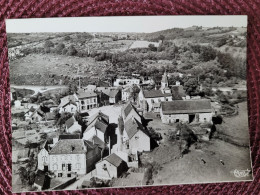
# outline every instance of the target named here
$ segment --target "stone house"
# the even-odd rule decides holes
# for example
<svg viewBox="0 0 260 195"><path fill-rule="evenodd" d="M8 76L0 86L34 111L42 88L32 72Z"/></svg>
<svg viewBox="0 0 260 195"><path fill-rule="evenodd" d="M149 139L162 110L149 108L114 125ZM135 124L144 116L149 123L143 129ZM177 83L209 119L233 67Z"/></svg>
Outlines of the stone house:
<svg viewBox="0 0 260 195"><path fill-rule="evenodd" d="M83 139L88 140L90 140L95 136L101 140L101 141L105 143L107 138L107 132L109 124L109 117L101 112L99 112L93 115L94 116L89 117L87 124L87 128L84 132L83 135Z"/></svg>
<svg viewBox="0 0 260 195"><path fill-rule="evenodd" d="M170 102L162 102L161 111L160 109L160 114L162 122L167 124L171 123L182 122L186 122L190 123L193 122L211 122L212 118L212 110L210 100L204 99L200 99L202 100L177 100Z"/></svg>
<svg viewBox="0 0 260 195"><path fill-rule="evenodd" d="M122 116L124 121L128 121L127 120L134 117L137 120L141 123L142 123L142 117L139 113L139 112L135 106L131 104L133 103L129 102L127 104L123 106L121 110L121 114Z"/></svg>
<svg viewBox="0 0 260 195"><path fill-rule="evenodd" d="M98 103L97 94L95 92L91 91L80 91L80 93L79 91L77 95L79 102L79 111L82 112L90 110L90 109L98 107Z"/></svg>
<svg viewBox="0 0 260 195"><path fill-rule="evenodd" d="M75 95L77 94L73 94L73 95L66 96L62 98L61 97L61 101L58 107L59 111L59 113L65 112L76 113L78 110L79 105L77 96Z"/></svg>
<svg viewBox="0 0 260 195"><path fill-rule="evenodd" d="M136 151L141 152L146 151L150 151L151 149L151 143L150 137L147 130L145 128L138 120L133 117L126 121L124 126L125 128L123 132L123 143L126 147L126 148L131 150L132 152L130 153L135 153Z"/></svg>
<svg viewBox="0 0 260 195"><path fill-rule="evenodd" d="M101 159L101 152L98 147L98 146L89 141L81 139L60 139L49 152L49 170L53 172L57 177L72 177L73 174L83 175L91 171L95 168L95 164Z"/></svg>
<svg viewBox="0 0 260 195"><path fill-rule="evenodd" d="M83 126L79 125L78 120L77 122L74 116L73 116L70 118L65 122L66 132L71 134L76 133L81 133L82 127Z"/></svg>
<svg viewBox="0 0 260 195"><path fill-rule="evenodd" d="M96 166L96 177L103 179L107 179L118 178L123 172L127 171L128 168L126 162L121 159L120 157L113 153L97 163Z"/></svg>

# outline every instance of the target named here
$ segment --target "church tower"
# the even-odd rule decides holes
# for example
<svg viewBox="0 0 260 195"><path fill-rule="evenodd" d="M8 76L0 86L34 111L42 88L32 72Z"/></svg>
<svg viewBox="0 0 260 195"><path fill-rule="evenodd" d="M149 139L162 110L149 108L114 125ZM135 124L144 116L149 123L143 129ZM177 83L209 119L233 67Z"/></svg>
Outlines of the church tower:
<svg viewBox="0 0 260 195"><path fill-rule="evenodd" d="M171 93L171 91L169 87L168 79L166 71L165 71L162 77L161 84L161 88L160 88L163 93Z"/></svg>

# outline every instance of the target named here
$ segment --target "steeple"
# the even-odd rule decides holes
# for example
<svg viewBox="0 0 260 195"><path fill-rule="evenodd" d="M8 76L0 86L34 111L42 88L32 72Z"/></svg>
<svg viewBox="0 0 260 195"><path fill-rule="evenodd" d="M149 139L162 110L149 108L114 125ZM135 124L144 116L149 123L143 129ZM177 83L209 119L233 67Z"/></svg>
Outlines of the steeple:
<svg viewBox="0 0 260 195"><path fill-rule="evenodd" d="M166 71L165 71L162 77L161 85L161 89L162 88L168 87L168 79Z"/></svg>

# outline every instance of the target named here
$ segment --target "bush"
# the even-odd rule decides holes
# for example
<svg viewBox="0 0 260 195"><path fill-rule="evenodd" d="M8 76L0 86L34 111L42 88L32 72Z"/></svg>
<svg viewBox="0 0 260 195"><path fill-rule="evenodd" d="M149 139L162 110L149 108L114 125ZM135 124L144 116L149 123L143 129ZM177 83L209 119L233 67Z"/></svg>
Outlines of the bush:
<svg viewBox="0 0 260 195"><path fill-rule="evenodd" d="M66 46L62 43L59 43L55 49L55 52L58 54L62 54L63 50L65 47Z"/></svg>
<svg viewBox="0 0 260 195"><path fill-rule="evenodd" d="M62 51L62 55L66 55L68 51L65 47Z"/></svg>
<svg viewBox="0 0 260 195"><path fill-rule="evenodd" d="M75 49L74 45L70 45L70 47L69 47L67 52L66 55L73 56L77 54L77 50Z"/></svg>

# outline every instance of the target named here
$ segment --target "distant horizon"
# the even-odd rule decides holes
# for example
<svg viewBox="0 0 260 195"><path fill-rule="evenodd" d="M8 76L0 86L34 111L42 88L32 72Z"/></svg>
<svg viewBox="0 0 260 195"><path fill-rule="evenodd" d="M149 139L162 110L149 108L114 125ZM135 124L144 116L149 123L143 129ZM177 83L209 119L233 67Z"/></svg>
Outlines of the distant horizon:
<svg viewBox="0 0 260 195"><path fill-rule="evenodd" d="M72 33L77 32L100 33L150 33L176 28L183 28L181 29L189 28L195 26L206 28L221 27L226 27L247 28L247 15L231 16L223 16L211 15L197 16L193 16L119 16L85 17L49 18L20 19L6 19L6 32L9 33Z"/></svg>

